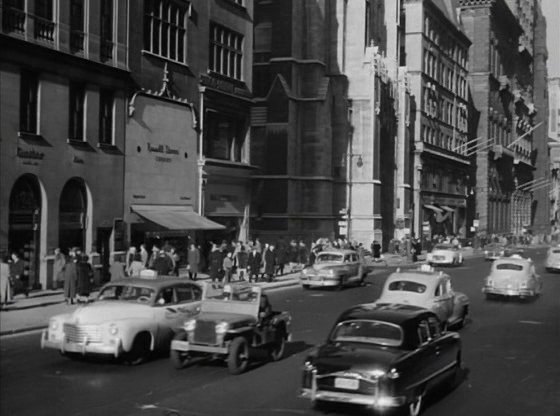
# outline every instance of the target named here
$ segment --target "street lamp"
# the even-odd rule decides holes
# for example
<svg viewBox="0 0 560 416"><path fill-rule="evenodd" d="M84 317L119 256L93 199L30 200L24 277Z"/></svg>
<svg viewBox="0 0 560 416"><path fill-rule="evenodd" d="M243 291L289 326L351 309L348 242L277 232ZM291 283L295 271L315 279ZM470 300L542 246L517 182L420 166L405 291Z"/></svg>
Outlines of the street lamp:
<svg viewBox="0 0 560 416"><path fill-rule="evenodd" d="M362 154L358 153L344 153L343 156L347 170L346 175L347 180L346 183L347 187L346 200L346 207L348 212L347 216L347 220L346 236L348 240L350 240L351 234L351 214L353 210L351 206L352 202L351 194L352 190L352 168L351 164L352 158L356 157L357 159L356 165L360 168L363 166L363 161Z"/></svg>

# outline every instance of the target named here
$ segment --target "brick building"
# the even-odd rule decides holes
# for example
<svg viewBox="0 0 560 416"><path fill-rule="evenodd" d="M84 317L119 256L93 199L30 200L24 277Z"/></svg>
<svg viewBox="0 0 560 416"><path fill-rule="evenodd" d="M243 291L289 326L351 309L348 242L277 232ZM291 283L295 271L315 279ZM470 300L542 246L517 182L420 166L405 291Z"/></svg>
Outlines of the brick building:
<svg viewBox="0 0 560 416"><path fill-rule="evenodd" d="M127 62L127 2L123 0L105 0L97 2L70 0L65 2L24 0L7 0L0 3L0 175L0 250L16 250L24 253L31 287L53 288L52 253L57 246L64 250L76 245L93 257L94 265L106 266L109 260L115 219L121 218L123 210L123 181L126 111L126 97L129 81Z"/></svg>

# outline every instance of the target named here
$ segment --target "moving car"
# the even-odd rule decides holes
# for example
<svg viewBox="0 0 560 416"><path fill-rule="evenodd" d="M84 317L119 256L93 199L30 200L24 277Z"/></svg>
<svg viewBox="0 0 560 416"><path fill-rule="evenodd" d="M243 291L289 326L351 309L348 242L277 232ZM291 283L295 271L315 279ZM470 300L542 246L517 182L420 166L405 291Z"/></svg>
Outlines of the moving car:
<svg viewBox="0 0 560 416"><path fill-rule="evenodd" d="M459 334L441 330L441 323L433 312L411 305L385 304L363 304L351 308L340 315L324 344L314 349L304 361L301 396L310 400L318 407L327 402L340 402L365 406L380 412L396 408L403 408L409 416L417 416L421 411L425 395L445 380L452 379L455 384L461 375L461 344Z"/></svg>
<svg viewBox="0 0 560 416"><path fill-rule="evenodd" d="M489 243L484 248L485 260L492 261L502 257L507 257L511 256L515 254L523 255L524 251L523 247L515 244L493 243Z"/></svg>
<svg viewBox="0 0 560 416"><path fill-rule="evenodd" d="M550 272L555 271L560 271L560 246L550 247L547 252L547 257L545 263L545 265L546 271Z"/></svg>
<svg viewBox="0 0 560 416"><path fill-rule="evenodd" d="M286 342L290 339L290 326L291 318L288 312L273 311L266 295L262 291L261 287L247 283L233 283L224 286L223 290L206 284L202 301L200 315L186 321L178 330L171 344L170 358L177 369L188 365L194 357L210 357L225 360L231 374L239 374L245 371L253 358L252 353L257 349L267 352L272 360L277 361L283 357Z"/></svg>
<svg viewBox="0 0 560 416"><path fill-rule="evenodd" d="M449 243L441 243L435 245L430 253L428 253L426 259L429 265L462 265L464 260L461 249L459 247Z"/></svg>
<svg viewBox="0 0 560 416"><path fill-rule="evenodd" d="M357 252L352 250L338 250L326 250L319 253L316 258L314 264L303 269L300 274L300 281L303 288L308 289L311 287L335 287L341 290L344 286L351 285L362 285L369 271L364 262L360 260Z"/></svg>
<svg viewBox="0 0 560 416"><path fill-rule="evenodd" d="M522 299L529 297L537 297L542 291L543 284L541 278L536 272L532 259L523 258L519 255L513 255L510 257L498 259L492 264L490 273L485 280L484 286L482 290L488 300L497 296L516 297Z"/></svg>
<svg viewBox="0 0 560 416"><path fill-rule="evenodd" d="M450 276L442 271L436 271L432 266L422 265L419 269L403 270L398 269L387 278L380 296L376 303L383 304L393 303L398 304L412 305L428 309L435 313L440 321L450 327L461 327L465 324L469 311L469 299L464 293L454 291L451 282Z"/></svg>
<svg viewBox="0 0 560 416"><path fill-rule="evenodd" d="M174 335L173 329L189 318L199 313L202 288L198 285L184 279L167 277L150 280L138 278L130 278L109 283L102 287L95 301L69 313L57 315L50 318L48 328L42 332L41 347L57 349L64 354L104 354L122 358L130 364L138 364L145 360L153 350L167 350Z"/></svg>

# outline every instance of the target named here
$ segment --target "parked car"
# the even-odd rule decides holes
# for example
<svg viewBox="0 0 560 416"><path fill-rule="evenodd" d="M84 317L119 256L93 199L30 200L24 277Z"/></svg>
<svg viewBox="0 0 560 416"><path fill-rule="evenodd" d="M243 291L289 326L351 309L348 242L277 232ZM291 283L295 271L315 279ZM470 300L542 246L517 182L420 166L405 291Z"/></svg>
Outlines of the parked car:
<svg viewBox="0 0 560 416"><path fill-rule="evenodd" d="M109 283L102 287L96 299L93 303L82 306L72 312L50 317L48 328L42 332L41 347L57 349L64 354L103 354L122 358L130 364L138 364L145 360L153 350L167 350L174 335L173 329L183 322L199 313L202 288L197 284L180 279L167 277L151 280L132 278Z"/></svg>
<svg viewBox="0 0 560 416"><path fill-rule="evenodd" d="M434 246L430 253L428 253L426 259L429 265L451 265L455 266L462 265L464 260L461 249L459 247L449 243L441 243Z"/></svg>
<svg viewBox="0 0 560 416"><path fill-rule="evenodd" d="M375 303L382 304L399 304L412 305L428 309L435 313L440 321L450 327L463 327L467 319L469 311L469 298L464 294L453 290L450 276L442 271L436 271L432 266L422 265L419 269L403 270L398 269L387 278L379 298Z"/></svg>
<svg viewBox="0 0 560 416"><path fill-rule="evenodd" d="M283 357L286 343L290 337L290 326L291 318L288 312L272 311L267 295L263 293L261 287L247 283L233 283L224 286L223 290L207 284L204 291L200 315L188 320L178 330L171 344L170 357L175 368L182 368L189 364L195 357L219 358L225 361L231 374L239 374L245 371L253 357L252 353L258 349L267 352L272 360L277 361Z"/></svg>
<svg viewBox="0 0 560 416"><path fill-rule="evenodd" d="M417 416L421 411L426 394L431 390L437 389L441 382L451 379L456 384L461 377L461 344L459 334L441 330L441 323L433 312L413 305L385 304L374 303L355 306L342 313L336 321L325 343L312 351L304 361L301 396L311 400L316 407L328 402L341 402L365 406L381 413L394 408L403 408L409 416Z"/></svg>
<svg viewBox="0 0 560 416"><path fill-rule="evenodd" d="M541 278L536 272L532 259L523 258L517 254L510 257L497 259L492 265L490 273L485 280L484 286L482 290L488 300L489 299L500 296L511 297L517 297L523 299L527 297L537 297L542 291L543 284Z"/></svg>
<svg viewBox="0 0 560 416"><path fill-rule="evenodd" d="M560 271L560 245L558 246L550 247L547 252L547 257L545 263L545 267L548 272L556 271Z"/></svg>
<svg viewBox="0 0 560 416"><path fill-rule="evenodd" d="M357 252L352 250L334 250L321 251L317 256L313 265L303 269L300 274L300 281L303 288L308 289L311 287L333 287L341 289L345 286L352 285L360 285L364 283L365 278L370 271L365 262L360 259Z"/></svg>

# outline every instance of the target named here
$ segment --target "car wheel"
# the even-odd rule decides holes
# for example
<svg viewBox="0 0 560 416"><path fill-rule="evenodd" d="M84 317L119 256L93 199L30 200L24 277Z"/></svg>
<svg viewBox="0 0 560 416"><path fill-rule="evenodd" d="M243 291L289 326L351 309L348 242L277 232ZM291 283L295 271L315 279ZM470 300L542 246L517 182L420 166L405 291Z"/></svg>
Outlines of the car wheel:
<svg viewBox="0 0 560 416"><path fill-rule="evenodd" d="M236 375L243 373L247 368L249 361L249 346L246 339L242 337L236 337L230 345L229 350L227 361L228 368L231 374Z"/></svg>
<svg viewBox="0 0 560 416"><path fill-rule="evenodd" d="M408 416L418 416L421 412L423 401L424 395L424 391L420 390L408 404L407 407L407 412Z"/></svg>
<svg viewBox="0 0 560 416"><path fill-rule="evenodd" d="M341 291L343 289L344 285L344 279L345 278L341 277L339 282L337 286L336 285L336 290Z"/></svg>
<svg viewBox="0 0 560 416"><path fill-rule="evenodd" d="M310 288L310 286L306 284L303 284L302 287L304 290L309 290Z"/></svg>
<svg viewBox="0 0 560 416"><path fill-rule="evenodd" d="M176 350L170 349L170 358L173 365L175 369L181 369L187 366L190 362L192 358L190 354L187 352ZM186 341L187 337L187 333L179 333L174 336L174 340Z"/></svg>
<svg viewBox="0 0 560 416"><path fill-rule="evenodd" d="M270 352L270 356L273 361L278 361L282 359L284 355L286 342L286 338L284 328L277 330L276 337L275 341L271 348Z"/></svg>
<svg viewBox="0 0 560 416"><path fill-rule="evenodd" d="M141 333L136 336L134 340L133 344L130 350L123 355L124 362L129 365L138 365L146 361L149 355L150 349L150 338L149 334L145 333Z"/></svg>

